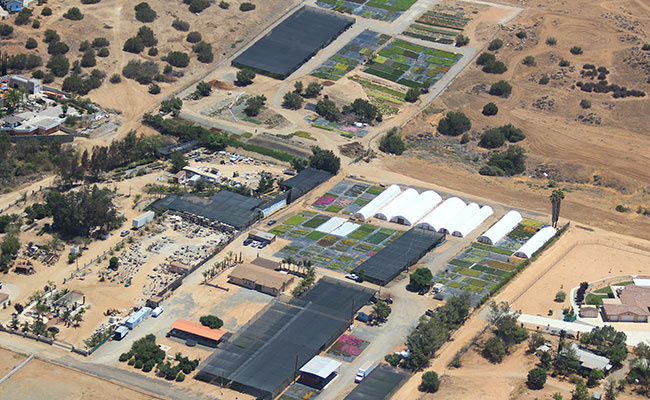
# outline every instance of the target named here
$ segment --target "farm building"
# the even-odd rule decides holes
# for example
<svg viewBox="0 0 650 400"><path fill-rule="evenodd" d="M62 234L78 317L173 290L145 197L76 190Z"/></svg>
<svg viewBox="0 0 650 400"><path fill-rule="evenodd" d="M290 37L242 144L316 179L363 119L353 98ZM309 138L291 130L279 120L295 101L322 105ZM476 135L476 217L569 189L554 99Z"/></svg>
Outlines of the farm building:
<svg viewBox="0 0 650 400"><path fill-rule="evenodd" d="M513 254L517 257L525 258L529 258L545 244L549 240L556 234L556 229L550 226L546 226L542 228L525 243Z"/></svg>
<svg viewBox="0 0 650 400"><path fill-rule="evenodd" d="M650 303L650 287L640 286L632 284L621 289L617 289L615 293L616 299L609 300L603 304L603 309L606 320L612 322L648 322Z"/></svg>
<svg viewBox="0 0 650 400"><path fill-rule="evenodd" d="M248 238L257 241L267 243L271 243L275 241L276 237L276 235L269 232L258 230L251 230L248 235Z"/></svg>
<svg viewBox="0 0 650 400"><path fill-rule="evenodd" d="M16 75L10 75L7 84L8 88L18 89L22 88L26 89L29 94L36 94L41 92L41 80L33 78L27 78L22 76Z"/></svg>
<svg viewBox="0 0 650 400"><path fill-rule="evenodd" d="M309 361L309 362L299 369L301 375L298 382L320 390L326 386L331 380L335 378L339 369L341 362L328 358L320 356L316 356Z"/></svg>
<svg viewBox="0 0 650 400"><path fill-rule="evenodd" d="M160 210L168 209L174 211L187 213L206 218L214 222L218 221L224 224L229 225L237 229L242 229L252 224L259 218L261 214L258 207L264 201L251 197L242 195L225 190L221 190L208 199L193 195L186 195L182 196L174 195L169 195L153 204L153 208Z"/></svg>
<svg viewBox="0 0 650 400"><path fill-rule="evenodd" d="M277 296L286 290L287 287L294 281L294 277L290 275L272 270L252 264L245 263L237 266L228 276L230 282L242 286L275 296Z"/></svg>
<svg viewBox="0 0 650 400"><path fill-rule="evenodd" d="M607 357L599 356L589 351L583 349L575 343L572 343L571 346L576 352L579 359L580 367L589 371L594 370L601 370L605 372L609 371L612 367Z"/></svg>
<svg viewBox="0 0 650 400"><path fill-rule="evenodd" d="M169 270L174 273L182 274L186 274L190 272L191 268L191 267L185 264L178 262L171 262L170 265Z"/></svg>
<svg viewBox="0 0 650 400"><path fill-rule="evenodd" d="M401 193L401 189L396 185L391 185L371 201L360 209L355 215L355 218L363 221L371 217L381 210L385 206Z"/></svg>
<svg viewBox="0 0 650 400"><path fill-rule="evenodd" d="M146 318L151 315L152 309L148 307L142 307L133 315L126 321L125 326L131 330L133 330L138 325Z"/></svg>
<svg viewBox="0 0 650 400"><path fill-rule="evenodd" d="M286 180L282 184L282 188L291 192L289 198L287 199L287 203L291 203L297 199L315 188L329 179L332 175L330 172L309 167L301 171L295 176Z"/></svg>
<svg viewBox="0 0 650 400"><path fill-rule="evenodd" d="M489 217L493 214L493 209L487 205L482 207L469 218L457 223L453 228L452 235L458 237L464 237L468 234L475 229Z"/></svg>
<svg viewBox="0 0 650 400"><path fill-rule="evenodd" d="M210 347L216 347L227 332L219 329L214 329L189 321L182 319L177 319L171 326L170 335L178 338L187 340L188 339L194 340L198 343Z"/></svg>
<svg viewBox="0 0 650 400"><path fill-rule="evenodd" d="M200 364L196 379L215 384L225 380L238 390L255 396L262 399L271 399L277 397L295 378L296 368L300 368L325 348L329 347L343 333L349 328L350 316L371 299L375 291L369 288L323 276L316 285L299 298L278 298L254 317L251 322L229 340L220 344L213 354Z"/></svg>
<svg viewBox="0 0 650 400"><path fill-rule="evenodd" d="M598 308L597 307L589 306L583 306L581 307L580 308L580 316L583 318L597 318L599 314Z"/></svg>
<svg viewBox="0 0 650 400"><path fill-rule="evenodd" d="M354 18L339 15L310 7L303 7L288 17L232 61L232 66L250 69L277 79L285 79L292 73L335 39L355 22Z"/></svg>
<svg viewBox="0 0 650 400"><path fill-rule="evenodd" d="M512 210L507 213L496 223L491 227L482 235L478 239L478 241L486 244L493 245L504 237L521 222L523 218L519 212Z"/></svg>
<svg viewBox="0 0 650 400"><path fill-rule="evenodd" d="M355 268L354 272L358 274L363 270L366 280L382 286L387 284L403 271L414 264L430 250L444 242L445 238L444 234L433 232L419 228L413 228L411 229Z"/></svg>
<svg viewBox="0 0 650 400"><path fill-rule="evenodd" d="M451 197L446 200L430 213L423 218L416 226L429 230L440 232L447 227L450 222L467 206L459 197Z"/></svg>
<svg viewBox="0 0 650 400"><path fill-rule="evenodd" d="M409 375L400 371L395 368L385 364L380 364L369 373L345 398L345 400L382 400L389 399L404 383L408 379Z"/></svg>
<svg viewBox="0 0 650 400"><path fill-rule="evenodd" d="M146 223L150 222L154 219L155 215L155 213L151 211L148 211L144 213L133 219L132 224L133 228L138 229L145 225Z"/></svg>

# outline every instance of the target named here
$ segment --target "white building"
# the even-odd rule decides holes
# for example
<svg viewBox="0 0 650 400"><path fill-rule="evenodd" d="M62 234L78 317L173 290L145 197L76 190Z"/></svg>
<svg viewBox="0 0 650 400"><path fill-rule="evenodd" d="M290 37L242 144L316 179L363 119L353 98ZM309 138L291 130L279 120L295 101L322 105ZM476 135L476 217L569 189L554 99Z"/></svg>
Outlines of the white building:
<svg viewBox="0 0 650 400"><path fill-rule="evenodd" d="M401 193L401 189L396 185L391 185L371 201L360 209L355 215L355 218L363 221L373 216L387 204L390 202Z"/></svg>
<svg viewBox="0 0 650 400"><path fill-rule="evenodd" d="M482 235L478 239L478 241L486 244L493 245L504 237L521 222L523 218L519 212L512 210L506 214L496 223L491 227Z"/></svg>
<svg viewBox="0 0 650 400"><path fill-rule="evenodd" d="M549 240L556 235L556 229L550 226L546 226L541 229L533 236L522 246L513 254L517 257L526 258L530 258L538 250Z"/></svg>

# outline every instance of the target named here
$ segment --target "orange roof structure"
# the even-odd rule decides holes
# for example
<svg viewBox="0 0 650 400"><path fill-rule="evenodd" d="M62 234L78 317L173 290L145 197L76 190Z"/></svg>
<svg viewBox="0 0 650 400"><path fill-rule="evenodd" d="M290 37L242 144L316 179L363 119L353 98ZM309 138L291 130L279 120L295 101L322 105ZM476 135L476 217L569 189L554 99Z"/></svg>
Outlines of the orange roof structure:
<svg viewBox="0 0 650 400"><path fill-rule="evenodd" d="M213 340L218 341L226 334L226 332L218 329L212 329L208 327L189 321L182 319L178 319L171 325L171 329L176 329L185 332L193 334L201 337Z"/></svg>

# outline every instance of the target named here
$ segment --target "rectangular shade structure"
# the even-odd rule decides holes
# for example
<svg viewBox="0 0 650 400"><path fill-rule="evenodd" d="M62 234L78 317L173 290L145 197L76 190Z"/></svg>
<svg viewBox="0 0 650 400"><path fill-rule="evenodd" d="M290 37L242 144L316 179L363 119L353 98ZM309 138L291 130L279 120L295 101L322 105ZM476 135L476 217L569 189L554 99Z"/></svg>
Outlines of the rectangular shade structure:
<svg viewBox="0 0 650 400"><path fill-rule="evenodd" d="M189 321L182 319L178 319L171 325L171 329L174 329L216 341L219 341L227 332L217 329L212 329L208 327Z"/></svg>
<svg viewBox="0 0 650 400"><path fill-rule="evenodd" d="M298 371L305 373L311 374L319 377L325 379L327 378L341 366L341 363L335 360L328 358L320 356L316 356L313 358Z"/></svg>
<svg viewBox="0 0 650 400"><path fill-rule="evenodd" d="M355 214L355 218L362 220L366 220L374 215L383 207L391 201L400 194L401 190L398 185L391 185L371 201L363 207Z"/></svg>
<svg viewBox="0 0 650 400"><path fill-rule="evenodd" d="M355 22L354 18L338 15L334 13L309 7L303 7L288 17L232 61L232 65L241 68L249 68L278 79L285 79L293 72L317 53L320 49L325 47Z"/></svg>
<svg viewBox="0 0 650 400"><path fill-rule="evenodd" d="M504 237L521 222L523 218L520 213L514 210L512 210L507 213L496 223L491 227L482 235L478 239L479 242L493 245Z"/></svg>
<svg viewBox="0 0 650 400"><path fill-rule="evenodd" d="M530 258L538 250L549 240L556 234L556 230L550 226L546 226L541 229L533 236L518 250L513 254L517 257L526 258Z"/></svg>

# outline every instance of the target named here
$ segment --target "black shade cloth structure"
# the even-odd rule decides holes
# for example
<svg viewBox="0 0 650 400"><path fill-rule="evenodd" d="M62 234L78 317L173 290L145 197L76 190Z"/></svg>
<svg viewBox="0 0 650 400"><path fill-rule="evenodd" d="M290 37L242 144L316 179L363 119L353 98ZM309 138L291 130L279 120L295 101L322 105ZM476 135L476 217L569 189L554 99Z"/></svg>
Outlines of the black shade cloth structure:
<svg viewBox="0 0 650 400"><path fill-rule="evenodd" d="M348 327L352 317L374 295L375 291L360 285L331 278L325 277L299 299L284 297L274 300L228 341L220 344L216 351L200 364L196 379L216 384L228 384L231 388L266 399L276 398L298 375L298 370L316 355L334 342Z"/></svg>
<svg viewBox="0 0 650 400"><path fill-rule="evenodd" d="M288 17L232 61L232 66L251 69L278 79L284 79L312 57L321 49L325 47L355 22L354 18L335 14L331 12L310 7L303 7Z"/></svg>
<svg viewBox="0 0 650 400"><path fill-rule="evenodd" d="M374 368L369 375L365 377L344 400L378 400L389 399L401 386L405 382L409 375L390 366L383 364Z"/></svg>
<svg viewBox="0 0 650 400"><path fill-rule="evenodd" d="M295 176L286 180L282 184L283 187L291 191L290 199L292 201L304 195L329 179L332 175L330 172L310 167L301 171Z"/></svg>
<svg viewBox="0 0 650 400"><path fill-rule="evenodd" d="M153 204L153 208L160 210L167 209L180 212L185 212L206 218L214 222L217 221L231 226L237 229L241 229L250 225L258 219L261 214L258 208L264 201L251 197L242 195L225 190L221 190L211 197L207 199L199 196L191 195L177 196L179 195L169 195Z"/></svg>
<svg viewBox="0 0 650 400"><path fill-rule="evenodd" d="M430 231L420 228L414 227L388 245L354 269L355 274L359 274L362 270L366 280L381 285L385 285L398 276L401 272L417 262L420 259L429 251L445 241L445 234Z"/></svg>

